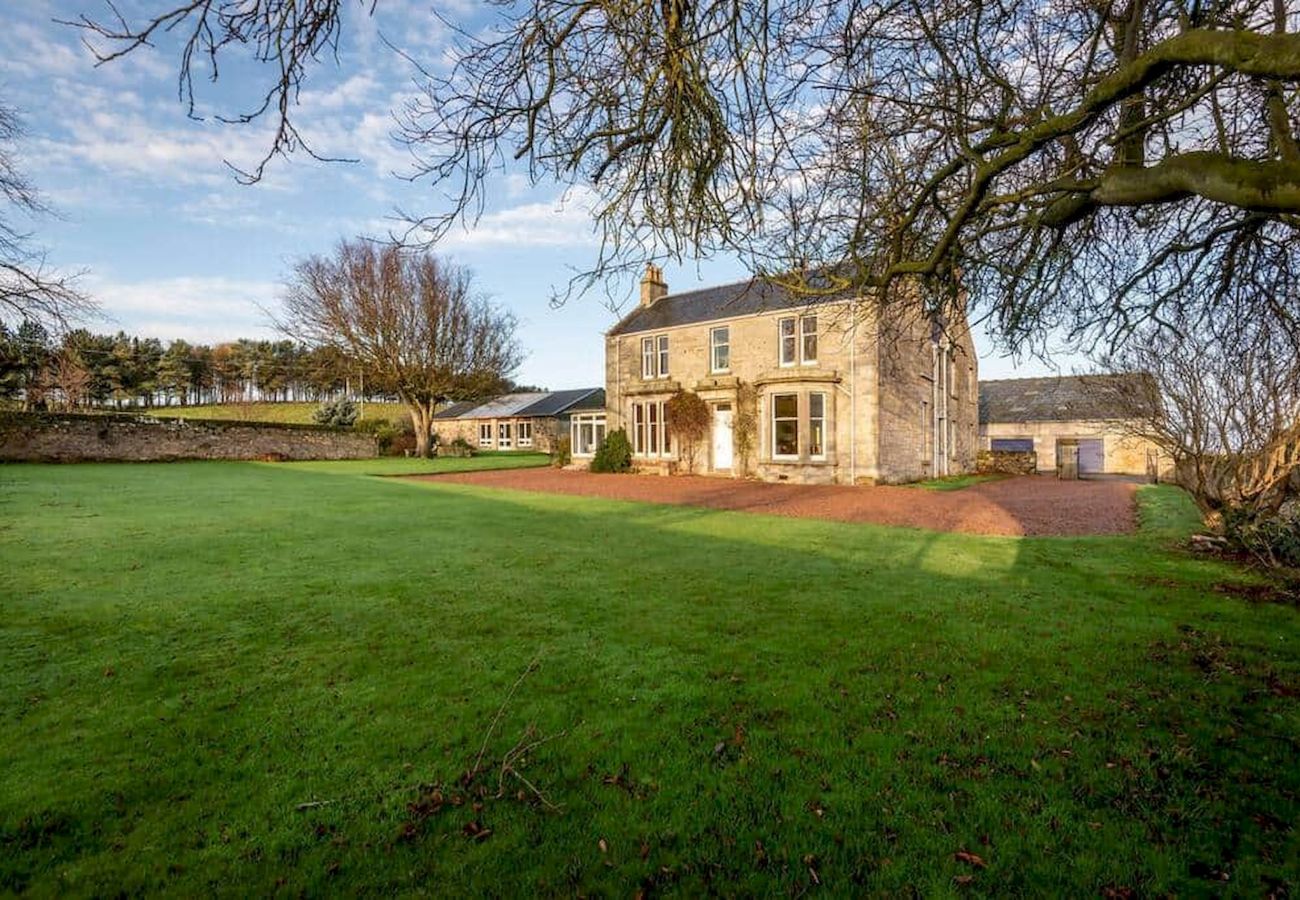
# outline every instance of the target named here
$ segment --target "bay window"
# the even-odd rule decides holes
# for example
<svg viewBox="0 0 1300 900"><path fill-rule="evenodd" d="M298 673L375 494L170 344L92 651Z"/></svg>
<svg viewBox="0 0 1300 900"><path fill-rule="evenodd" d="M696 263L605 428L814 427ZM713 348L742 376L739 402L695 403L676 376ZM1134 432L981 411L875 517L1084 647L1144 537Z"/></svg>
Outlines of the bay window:
<svg viewBox="0 0 1300 900"><path fill-rule="evenodd" d="M773 449L773 457L780 459L797 459L799 454L798 429L798 394L777 394L772 397Z"/></svg>
<svg viewBox="0 0 1300 900"><path fill-rule="evenodd" d="M826 395L822 393L810 393L809 398L809 456L816 460L824 460L826 456L825 429L825 405Z"/></svg>
<svg viewBox="0 0 1300 900"><path fill-rule="evenodd" d="M667 431L664 405L664 401L647 401L632 403L632 438L634 455L645 457L668 457L670 450L670 439Z"/></svg>

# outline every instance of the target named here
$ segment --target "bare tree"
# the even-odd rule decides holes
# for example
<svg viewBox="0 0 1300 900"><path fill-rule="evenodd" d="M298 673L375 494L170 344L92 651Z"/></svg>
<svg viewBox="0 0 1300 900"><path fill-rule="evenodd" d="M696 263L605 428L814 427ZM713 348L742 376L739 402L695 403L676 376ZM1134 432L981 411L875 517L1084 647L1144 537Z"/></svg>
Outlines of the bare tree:
<svg viewBox="0 0 1300 900"><path fill-rule="evenodd" d="M429 254L359 240L341 242L331 257L311 256L295 264L277 325L286 335L309 345L334 347L364 367L378 389L394 393L408 407L420 456L429 455L432 417L437 405L450 399L478 399L494 391L519 365L522 355L514 336L515 318L474 293L469 272Z"/></svg>
<svg viewBox="0 0 1300 900"><path fill-rule="evenodd" d="M49 214L49 210L33 185L20 168L17 156L17 147L25 133L16 111L0 103L0 194L5 202L0 208L0 321L7 319L40 321L43 325L60 328L91 311L93 304L76 286L74 278L53 272L47 266L44 250L32 246L30 236L13 217Z"/></svg>
<svg viewBox="0 0 1300 900"><path fill-rule="evenodd" d="M580 286L658 255L678 258L727 251L809 293L866 287L887 298L914 278L957 296L960 287L1010 347L1031 346L1055 325L1081 340L1119 342L1148 322L1180 318L1209 335L1245 317L1266 318L1300 347L1300 151L1296 123L1300 102L1300 11L1293 0L941 0L929 3L882 0L705 0L534 0L518 6L500 4L491 27L460 30L450 70L439 63L422 67L423 94L401 111L401 133L418 160L418 174L453 199L449 207L411 214L411 239L434 240L448 227L478 216L491 176L510 167L590 191L603 249ZM271 152L284 152L292 98L312 63L332 47L347 3L172 1L144 22L82 20L104 60L139 48L163 29L189 30L180 65L184 86L196 52L214 61L227 46L253 45L280 76L259 111L279 112L281 126Z"/></svg>
<svg viewBox="0 0 1300 900"><path fill-rule="evenodd" d="M1300 361L1288 340L1253 323L1244 323L1234 340L1205 342L1185 332L1147 329L1121 353L1105 360L1109 372L1144 372L1148 378L1090 378L1089 389L1104 395L1108 406L1124 411L1130 432L1153 441L1174 458L1179 479L1207 514L1234 505L1269 514L1300 491Z"/></svg>

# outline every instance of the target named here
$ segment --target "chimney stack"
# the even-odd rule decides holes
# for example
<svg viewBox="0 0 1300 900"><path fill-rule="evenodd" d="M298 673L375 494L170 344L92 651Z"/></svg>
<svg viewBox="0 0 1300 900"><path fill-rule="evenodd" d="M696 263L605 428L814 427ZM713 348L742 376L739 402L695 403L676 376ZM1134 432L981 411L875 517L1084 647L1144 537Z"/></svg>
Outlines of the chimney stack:
<svg viewBox="0 0 1300 900"><path fill-rule="evenodd" d="M642 307L649 307L668 293L668 287L664 280L662 269L651 263L647 263L645 273L640 284L640 303Z"/></svg>

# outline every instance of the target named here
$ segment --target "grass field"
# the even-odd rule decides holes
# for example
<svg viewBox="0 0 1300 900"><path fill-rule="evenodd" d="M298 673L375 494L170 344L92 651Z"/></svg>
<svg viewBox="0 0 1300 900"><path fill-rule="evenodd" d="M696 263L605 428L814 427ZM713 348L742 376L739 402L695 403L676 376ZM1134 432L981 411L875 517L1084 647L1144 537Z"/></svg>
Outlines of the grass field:
<svg viewBox="0 0 1300 900"><path fill-rule="evenodd" d="M272 464L292 470L356 476L396 476L464 472L497 469L529 468L550 465L550 458L547 454L518 451L480 451L472 457L440 457L432 459L397 457L382 457L366 460L331 460Z"/></svg>
<svg viewBox="0 0 1300 900"><path fill-rule="evenodd" d="M321 404L314 402L259 402L253 403L217 404L181 407L158 407L151 411L156 415L187 418L289 423L312 423L314 414ZM398 403L384 403L369 401L364 405L365 418L386 418L400 422L409 420L405 407Z"/></svg>
<svg viewBox="0 0 1300 900"><path fill-rule="evenodd" d="M1133 537L1058 539L987 538L365 477L366 463L334 466L235 464L0 466L0 717L0 890L48 895L341 893L778 894L818 887L834 894L1091 894L1127 888L1139 894L1295 895L1300 847L1300 616L1294 607L1243 600L1249 576L1175 548L1196 520L1187 499L1169 487L1141 489L1142 533Z"/></svg>

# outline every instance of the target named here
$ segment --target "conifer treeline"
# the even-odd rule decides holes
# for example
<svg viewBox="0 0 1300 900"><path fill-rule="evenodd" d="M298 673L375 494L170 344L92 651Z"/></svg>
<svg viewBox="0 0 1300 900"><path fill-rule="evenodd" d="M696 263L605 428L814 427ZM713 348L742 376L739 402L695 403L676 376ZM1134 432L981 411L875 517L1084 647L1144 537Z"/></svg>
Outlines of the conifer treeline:
<svg viewBox="0 0 1300 900"><path fill-rule="evenodd" d="M56 339L37 323L27 321L14 330L0 323L0 397L22 398L25 408L149 407L171 405L194 405L262 401L317 401L346 394L356 396L363 380L361 370L334 348L309 348L288 340L242 340L211 345L137 337L123 332L108 336L77 328Z"/></svg>

